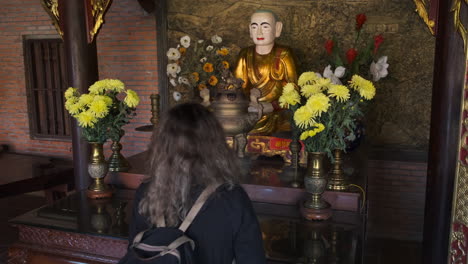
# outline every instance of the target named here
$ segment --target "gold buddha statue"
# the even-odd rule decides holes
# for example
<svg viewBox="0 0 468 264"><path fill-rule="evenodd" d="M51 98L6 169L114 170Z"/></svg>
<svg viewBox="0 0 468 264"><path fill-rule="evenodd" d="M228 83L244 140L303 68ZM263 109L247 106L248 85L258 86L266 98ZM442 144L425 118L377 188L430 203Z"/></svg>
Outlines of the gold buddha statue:
<svg viewBox="0 0 468 264"><path fill-rule="evenodd" d="M259 101L263 109L264 114L250 133L251 134L266 135L271 135L276 132L286 131L290 131L290 114L279 106L278 100L282 93L283 87L286 83L290 82L297 83L297 75L294 55L289 47L276 44L274 39L280 36L283 24L278 20L276 15L272 11L266 10L258 10L251 16L250 27L250 35L255 45L242 49L239 54L235 71L235 77L242 79L244 82L242 86L244 92L249 98L251 89L257 88L262 92ZM255 111L254 106L250 110Z"/></svg>

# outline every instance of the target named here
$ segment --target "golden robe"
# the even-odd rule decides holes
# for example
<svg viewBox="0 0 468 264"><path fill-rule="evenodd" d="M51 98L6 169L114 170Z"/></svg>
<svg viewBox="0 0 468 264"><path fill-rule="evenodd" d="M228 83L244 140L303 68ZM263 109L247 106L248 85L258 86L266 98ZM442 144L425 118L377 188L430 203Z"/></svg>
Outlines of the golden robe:
<svg viewBox="0 0 468 264"><path fill-rule="evenodd" d="M246 47L240 51L234 75L244 81L242 88L247 97L250 95L250 89L254 88L258 88L261 92L260 102L268 102L273 104L274 112L263 115L254 128L250 133L253 134L270 135L275 132L286 131L290 131L290 125L289 121L290 117L288 113L279 107L278 100L282 93L283 86L290 82L297 83L297 77L295 59L293 54L289 47L275 44L272 50L269 54L261 55L255 51L255 46Z"/></svg>

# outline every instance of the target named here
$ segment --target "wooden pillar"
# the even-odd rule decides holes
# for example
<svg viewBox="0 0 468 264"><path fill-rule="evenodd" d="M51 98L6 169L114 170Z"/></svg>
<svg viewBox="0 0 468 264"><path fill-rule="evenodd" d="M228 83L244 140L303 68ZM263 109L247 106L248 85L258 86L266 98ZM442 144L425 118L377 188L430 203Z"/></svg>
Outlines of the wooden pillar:
<svg viewBox="0 0 468 264"><path fill-rule="evenodd" d="M167 37L167 0L154 0L155 6L156 33L158 50L157 48L158 70L158 76L160 76L158 79L158 93L160 96L160 113L162 113L169 108L169 100L169 96L168 83L168 78L166 78L167 65L168 61L167 59L166 52L168 50Z"/></svg>
<svg viewBox="0 0 468 264"><path fill-rule="evenodd" d="M67 66L69 86L77 88L82 93L87 92L90 85L98 80L98 69L97 58L96 39L89 45L87 41L85 6L84 0L68 0L59 2L63 5L63 15L60 17L63 22L63 33L64 45L67 58ZM87 171L88 155L89 150L87 142L82 137L82 131L77 124L75 119L73 119L72 139L73 141L73 157L75 181L75 190L81 190L87 188L90 182L90 178Z"/></svg>
<svg viewBox="0 0 468 264"><path fill-rule="evenodd" d="M439 3L438 31L437 31L432 102L428 171L423 242L423 264L440 264L447 263L450 228L450 221L452 206L452 199L456 170L460 125L461 101L463 93L465 65L462 39L454 27L453 18L453 12L450 12L452 1L441 1Z"/></svg>

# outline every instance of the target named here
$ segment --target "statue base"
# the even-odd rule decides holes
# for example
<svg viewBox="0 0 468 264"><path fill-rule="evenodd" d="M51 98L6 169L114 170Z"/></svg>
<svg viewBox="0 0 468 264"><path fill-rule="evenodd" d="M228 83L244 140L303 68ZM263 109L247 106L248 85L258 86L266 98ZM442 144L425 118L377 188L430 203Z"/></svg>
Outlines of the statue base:
<svg viewBox="0 0 468 264"><path fill-rule="evenodd" d="M286 163L291 164L292 154L289 146L292 140L287 138L282 138L271 136L249 135L247 137L247 146L245 152L252 156L258 156L262 155L264 156L271 157L276 155L281 156ZM301 146L299 152L299 164L307 164L307 158L305 153L304 146L302 142L300 142Z"/></svg>

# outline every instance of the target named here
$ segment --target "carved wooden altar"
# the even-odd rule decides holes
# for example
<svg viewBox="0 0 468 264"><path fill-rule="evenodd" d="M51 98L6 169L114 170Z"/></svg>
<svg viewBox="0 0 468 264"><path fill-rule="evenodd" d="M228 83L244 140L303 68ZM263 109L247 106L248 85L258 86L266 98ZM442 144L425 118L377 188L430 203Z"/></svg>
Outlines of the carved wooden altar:
<svg viewBox="0 0 468 264"><path fill-rule="evenodd" d="M75 193L51 205L44 206L13 219L11 223L19 229L19 239L9 250L9 264L32 263L32 264L47 263L55 264L62 263L117 263L120 258L124 256L127 248L128 222L131 215L134 190L118 190L112 199L98 201L87 198L84 192ZM364 227L363 216L358 213L347 211L334 211L334 217L331 221L319 222L309 222L301 219L295 206L254 203L254 208L257 213L262 231L266 255L269 263L302 263L319 259L332 263L338 260L342 260L346 263L361 263L363 253Z"/></svg>

